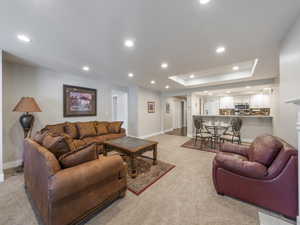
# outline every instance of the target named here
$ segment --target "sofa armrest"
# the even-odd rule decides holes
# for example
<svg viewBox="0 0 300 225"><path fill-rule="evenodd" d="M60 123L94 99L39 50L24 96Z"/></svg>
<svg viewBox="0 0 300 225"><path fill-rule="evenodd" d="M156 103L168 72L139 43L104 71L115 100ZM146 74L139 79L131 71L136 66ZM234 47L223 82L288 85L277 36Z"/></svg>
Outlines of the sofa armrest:
<svg viewBox="0 0 300 225"><path fill-rule="evenodd" d="M126 134L126 129L125 128L121 128L120 131L120 133Z"/></svg>
<svg viewBox="0 0 300 225"><path fill-rule="evenodd" d="M123 174L126 169L120 156L114 155L116 156L102 157L99 159L84 163L77 166L61 170L53 176L51 178L49 184L49 189L50 201L54 202L81 191L93 185L101 183L105 186L106 180L113 179L114 175L118 179L122 173Z"/></svg>
<svg viewBox="0 0 300 225"><path fill-rule="evenodd" d="M234 157L231 155L226 154L222 153L218 153L215 158L216 161L219 166L220 167L224 169L240 175L252 178L259 178L257 179L263 178L268 175L267 169L265 166L259 163L255 162L253 162Z"/></svg>
<svg viewBox="0 0 300 225"><path fill-rule="evenodd" d="M238 154L243 156L248 157L248 153L249 147L241 145L229 143L228 142L224 142L226 143L222 144L221 149L222 152L226 152Z"/></svg>

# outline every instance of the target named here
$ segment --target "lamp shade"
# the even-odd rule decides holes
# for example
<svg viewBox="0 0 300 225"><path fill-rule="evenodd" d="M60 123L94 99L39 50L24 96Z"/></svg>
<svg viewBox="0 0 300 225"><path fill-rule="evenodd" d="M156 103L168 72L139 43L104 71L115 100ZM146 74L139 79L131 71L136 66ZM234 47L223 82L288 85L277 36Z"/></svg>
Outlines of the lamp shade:
<svg viewBox="0 0 300 225"><path fill-rule="evenodd" d="M15 112L41 112L41 110L40 108L33 97L22 97L20 101L17 104L13 110Z"/></svg>

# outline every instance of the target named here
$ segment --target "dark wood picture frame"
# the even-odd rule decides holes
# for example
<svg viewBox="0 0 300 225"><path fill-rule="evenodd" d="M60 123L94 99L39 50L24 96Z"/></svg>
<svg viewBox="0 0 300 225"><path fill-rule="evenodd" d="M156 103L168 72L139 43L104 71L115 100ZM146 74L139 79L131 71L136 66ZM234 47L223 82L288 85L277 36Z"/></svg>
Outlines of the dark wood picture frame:
<svg viewBox="0 0 300 225"><path fill-rule="evenodd" d="M97 116L97 89L95 89L83 87L68 85L63 85L63 103L64 117L76 117L93 116ZM77 106L76 105L76 104L72 106L72 100L70 94L72 92L73 92L77 95L90 95L91 98L89 99L90 103L88 103L90 110L79 110L81 109L75 110L70 109ZM83 107L81 102L77 102L78 106L77 107Z"/></svg>
<svg viewBox="0 0 300 225"><path fill-rule="evenodd" d="M151 101L152 102L148 102L148 113L155 113L155 102Z"/></svg>

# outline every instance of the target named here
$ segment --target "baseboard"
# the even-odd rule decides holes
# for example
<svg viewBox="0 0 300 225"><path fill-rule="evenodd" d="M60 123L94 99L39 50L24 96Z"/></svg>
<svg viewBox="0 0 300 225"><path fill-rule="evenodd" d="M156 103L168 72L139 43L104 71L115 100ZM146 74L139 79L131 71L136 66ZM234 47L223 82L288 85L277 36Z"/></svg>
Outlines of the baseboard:
<svg viewBox="0 0 300 225"><path fill-rule="evenodd" d="M163 134L163 131L161 131L159 132L153 133L148 135L140 136L139 137L139 138L144 139L148 138L162 134Z"/></svg>
<svg viewBox="0 0 300 225"><path fill-rule="evenodd" d="M15 160L17 161L13 161L5 163L4 162L3 169L8 169L17 167L21 165L22 164L22 160Z"/></svg>
<svg viewBox="0 0 300 225"><path fill-rule="evenodd" d="M0 183L3 182L4 182L4 173L2 171L0 174Z"/></svg>
<svg viewBox="0 0 300 225"><path fill-rule="evenodd" d="M165 133L170 132L174 130L173 128L165 130L162 132Z"/></svg>

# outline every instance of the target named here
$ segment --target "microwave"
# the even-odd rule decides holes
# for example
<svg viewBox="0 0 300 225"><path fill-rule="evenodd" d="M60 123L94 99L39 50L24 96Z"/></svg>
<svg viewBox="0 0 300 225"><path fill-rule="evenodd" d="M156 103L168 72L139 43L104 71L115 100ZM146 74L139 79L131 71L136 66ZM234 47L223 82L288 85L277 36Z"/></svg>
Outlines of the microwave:
<svg viewBox="0 0 300 225"><path fill-rule="evenodd" d="M235 107L236 112L237 111L244 110L249 110L250 107L249 104L236 104Z"/></svg>

